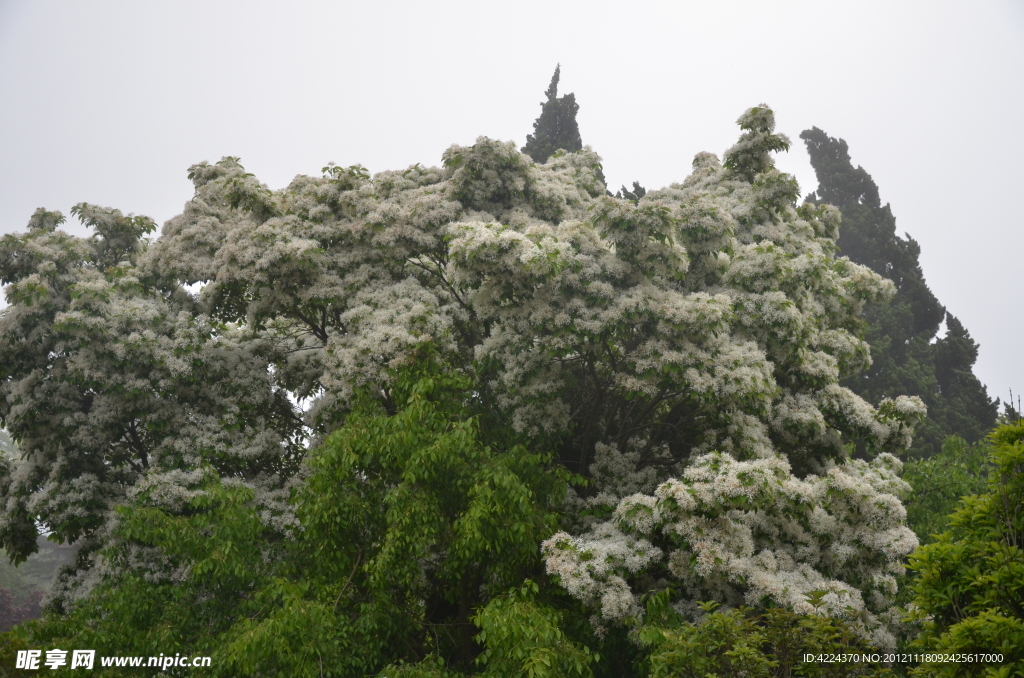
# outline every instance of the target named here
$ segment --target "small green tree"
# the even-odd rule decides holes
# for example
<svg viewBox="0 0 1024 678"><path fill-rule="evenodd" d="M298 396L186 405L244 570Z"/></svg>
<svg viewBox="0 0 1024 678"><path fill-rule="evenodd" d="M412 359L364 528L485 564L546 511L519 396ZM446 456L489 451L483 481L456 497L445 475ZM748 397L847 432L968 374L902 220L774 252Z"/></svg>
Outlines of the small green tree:
<svg viewBox="0 0 1024 678"><path fill-rule="evenodd" d="M560 74L560 63L556 68L549 87L546 91L547 100L541 103L542 111L534 124L534 134L528 135L526 145L522 148L522 152L528 154L535 162L543 164L558 150L570 152L580 151L583 146L576 117L579 107L572 92L558 98L557 91Z"/></svg>
<svg viewBox="0 0 1024 678"><path fill-rule="evenodd" d="M17 630L0 633L0 678L22 678L39 674L39 670L16 669L17 656L19 651L33 649L28 643L23 633L19 633Z"/></svg>
<svg viewBox="0 0 1024 678"><path fill-rule="evenodd" d="M490 664L510 666L506 644L519 635L551 634L555 649L577 647L561 637L554 613L527 600L505 600L507 590L542 571L538 543L552 532L566 475L544 469L549 459L518 446L488 447L473 414L473 396L464 377L447 373L429 357L404 368L395 383L393 415L372 399L364 398L341 427L310 455L307 481L293 496L299 524L285 530L260 511L253 490L207 469L185 487L154 484L121 508L112 544L101 553L110 566L99 584L69 615L50 614L34 631L33 641L55 647L91 647L101 654L150 656L177 651L214 656L214 675L365 676L392 664L421 671L442 664L469 670L480 651L475 635L483 627ZM177 510L168 510L168 493L178 496ZM502 626L505 613L518 625L513 629ZM590 654L577 648L584 669ZM543 657L554 651L537 646Z"/></svg>
<svg viewBox="0 0 1024 678"><path fill-rule="evenodd" d="M1024 676L1024 504L1024 423L1000 426L991 434L993 471L985 494L965 498L950 520L951 528L934 543L919 549L911 558L911 566L918 574L915 603L925 622L923 631L913 645L918 653L996 653L1004 655L1002 663L965 662L961 663L923 663L911 673L916 676Z"/></svg>
<svg viewBox="0 0 1024 678"><path fill-rule="evenodd" d="M903 479L914 488L905 502L908 526L913 529L922 543L933 541L933 537L947 530L950 516L963 496L983 493L986 488L986 482L991 466L989 462L990 448L985 442L971 444L957 436L951 436L944 441L941 453L929 458L910 462L904 465Z"/></svg>
<svg viewBox="0 0 1024 678"><path fill-rule="evenodd" d="M583 678L593 675L589 665L600 657L586 647L569 639L560 628L561 616L555 609L538 604L534 599L540 587L528 580L521 589L510 591L508 595L494 599L474 617L474 622L481 630L477 638L486 648L478 659L478 663L486 668L484 675L490 678L549 678L576 676Z"/></svg>
<svg viewBox="0 0 1024 678"><path fill-rule="evenodd" d="M267 595L259 595L269 584L282 555L282 541L264 526L252 505L252 489L223 482L212 469L195 474L185 493L178 490L181 510L176 513L156 504L159 495L168 493L168 486L153 486L128 505L119 506L117 525L110 545L102 551L107 573L68 615L51 611L31 631L32 647L76 647L96 649L99 655L154 656L179 652L194 655L216 655L224 635L238 619L258 615ZM125 674L147 675L134 668Z"/></svg>

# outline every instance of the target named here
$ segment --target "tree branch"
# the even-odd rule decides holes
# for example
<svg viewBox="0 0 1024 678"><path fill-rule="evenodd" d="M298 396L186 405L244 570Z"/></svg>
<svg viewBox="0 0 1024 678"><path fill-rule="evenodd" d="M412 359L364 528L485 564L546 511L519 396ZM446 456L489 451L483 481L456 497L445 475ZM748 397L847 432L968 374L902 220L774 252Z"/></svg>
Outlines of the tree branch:
<svg viewBox="0 0 1024 678"><path fill-rule="evenodd" d="M345 591L352 580L361 561L363 551L361 548L358 552L356 561L345 583L341 589L337 597L332 610L336 612L336 611L342 595Z"/></svg>

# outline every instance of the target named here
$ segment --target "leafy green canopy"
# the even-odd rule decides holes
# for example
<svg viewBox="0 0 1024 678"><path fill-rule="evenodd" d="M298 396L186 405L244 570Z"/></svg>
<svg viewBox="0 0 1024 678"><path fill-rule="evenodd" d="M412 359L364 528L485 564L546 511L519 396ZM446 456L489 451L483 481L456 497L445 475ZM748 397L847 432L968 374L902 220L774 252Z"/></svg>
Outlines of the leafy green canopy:
<svg viewBox="0 0 1024 678"><path fill-rule="evenodd" d="M845 379L844 384L872 403L899 393L919 395L930 409L911 452L920 457L939 453L945 438L955 434L973 443L983 438L995 424L997 405L988 397L986 389L971 372L978 355L978 346L957 318L946 312L928 287L918 261L920 245L908 235L905 240L896 234L896 223L889 204L881 205L878 188L866 170L852 165L846 141L830 137L817 127L802 132L820 186L807 198L811 201L832 204L841 210L843 219L837 246L847 257L894 281L897 293L890 303L870 305L864 311L869 324L866 338L871 346L872 365L862 373ZM934 339L944 318L947 329L945 337Z"/></svg>
<svg viewBox="0 0 1024 678"><path fill-rule="evenodd" d="M639 640L649 648L648 665L650 678L704 678L710 676L741 676L753 678L812 677L849 678L860 676L888 677L893 675L892 670L880 662L832 662L804 661L806 655L868 653L877 652L877 648L863 638L849 625L826 616L800 615L784 608L770 608L760 613L748 608L717 610L718 604L708 602L700 606L706 613L699 624L684 622L664 605L663 597L653 597L648 604L650 622L638 634Z"/></svg>
<svg viewBox="0 0 1024 678"><path fill-rule="evenodd" d="M207 469L189 488L179 511L171 512L153 500L154 490L139 494L131 506L121 507L113 538L101 554L109 566L98 588L67 617L51 617L33 638L52 645L96 648L100 653L150 655L174 651L215 655L214 675L348 676L373 674L391 662L418 662L426 655L449 658L455 666L471 667L476 656L474 617L478 613L484 664L508 663L509 617L551 613L529 611L531 603L502 596L540 568L539 540L553 531L565 477L544 470L545 458L518 447L495 449L482 444L465 378L445 374L428 362L395 381L396 414L389 417L374 400L363 400L338 430L309 457L309 477L293 498L301 527L287 540L265 526L252 502L252 491ZM497 668L492 675L517 675ZM147 550L158 558L139 558Z"/></svg>
<svg viewBox="0 0 1024 678"><path fill-rule="evenodd" d="M922 547L911 558L911 568L918 572L915 603L924 621L924 631L915 643L915 651L939 653L1002 653L1003 663L923 664L912 673L917 676L1024 676L1024 423L1002 425L991 434L993 469L988 480L987 493L964 498L959 508L950 518L950 528L935 543Z"/></svg>
<svg viewBox="0 0 1024 678"><path fill-rule="evenodd" d="M907 523L915 532L922 543L928 543L937 535L946 531L950 515L954 510L962 497L983 493L987 487L987 479L991 470L989 446L985 441L969 445L963 438L952 436L944 441L941 453L926 459L908 462L904 466L903 480L912 486L913 490L906 501Z"/></svg>

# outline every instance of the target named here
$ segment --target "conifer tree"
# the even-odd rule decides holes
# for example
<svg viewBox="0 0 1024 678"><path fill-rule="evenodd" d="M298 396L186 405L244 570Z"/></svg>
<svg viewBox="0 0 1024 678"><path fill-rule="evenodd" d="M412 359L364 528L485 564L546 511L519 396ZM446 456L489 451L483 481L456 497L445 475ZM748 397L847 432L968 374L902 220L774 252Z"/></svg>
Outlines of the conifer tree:
<svg viewBox="0 0 1024 678"><path fill-rule="evenodd" d="M864 310L868 326L866 337L871 346L872 366L862 373L847 378L844 384L872 403L897 393L920 395L929 407L927 419L918 430L911 454L924 457L938 453L946 436L956 434L972 442L979 440L995 425L997 404L989 398L985 386L971 373L979 348L958 319L946 311L928 287L918 260L921 246L907 234L905 239L896 234L895 218L889 204L881 204L877 185L862 167L853 167L845 140L833 138L817 127L802 132L820 187L808 196L809 201L833 204L842 211L842 225L837 243L841 254L894 281L898 290L891 302L872 305ZM944 318L947 329L946 337L935 339Z"/></svg>
<svg viewBox="0 0 1024 678"><path fill-rule="evenodd" d="M623 185L615 195L616 198L629 200L635 203L645 196L647 192L645 188L639 184L639 182L634 181L632 190L628 189Z"/></svg>
<svg viewBox="0 0 1024 678"><path fill-rule="evenodd" d="M560 74L560 63L556 68L546 93L547 101L541 103L542 112L534 123L534 134L528 135L526 145L520 150L528 155L536 162L542 164L559 149L571 152L582 150L583 146L576 117L579 107L575 100L575 95L571 93L558 97L557 90Z"/></svg>

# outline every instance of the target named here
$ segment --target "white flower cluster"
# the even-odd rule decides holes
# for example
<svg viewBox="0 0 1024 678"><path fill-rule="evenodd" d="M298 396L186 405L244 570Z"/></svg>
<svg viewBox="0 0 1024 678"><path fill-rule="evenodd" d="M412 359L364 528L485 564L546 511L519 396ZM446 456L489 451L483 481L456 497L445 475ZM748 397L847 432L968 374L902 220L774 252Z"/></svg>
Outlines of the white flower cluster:
<svg viewBox="0 0 1024 678"><path fill-rule="evenodd" d="M281 384L310 406L305 421L321 432L339 423L356 389L367 388L386 399L392 371L428 343L459 366L487 364L485 387L518 430L529 432L575 432L565 463L586 474L601 443L626 452L632 441L645 440L636 462L643 467L665 451L679 463L695 451L723 450L744 458L774 455L781 444L801 473L814 469L814 460L841 457L843 436L865 437L878 448L898 452L919 413L904 409L882 415L836 382L870 363L867 345L856 336L862 304L891 295L894 286L866 268L833 257L840 214L832 207L795 206L796 182L773 167L770 153L789 144L774 132L772 111L762 105L740 118L744 135L722 163L712 153L699 154L687 181L648 194L636 204L604 196L599 159L591 150L557 154L542 166L507 144L480 137L472 147L453 146L444 155L444 167L367 174L362 168L327 167L323 178L298 177L283 191L266 190L233 159L191 168L197 195L144 255L141 265L150 275L188 285L202 284L200 299L214 316L254 328Z"/></svg>
<svg viewBox="0 0 1024 678"><path fill-rule="evenodd" d="M831 466L822 474L795 479L787 462L780 457L739 462L727 454L713 453L696 458L680 476L661 483L653 494L635 494L621 499L611 518L578 537L560 532L542 544L547 570L575 597L597 609L604 620L624 621L639 614L638 591L629 582L670 583L680 590L686 611L695 613L694 601L715 600L727 605L783 605L803 613L825 614L852 619L874 632L897 589L895 577L903 573L902 559L917 546L917 538L905 524L906 514L899 497L911 488L899 478L900 461L885 452L870 462L855 460Z"/></svg>

